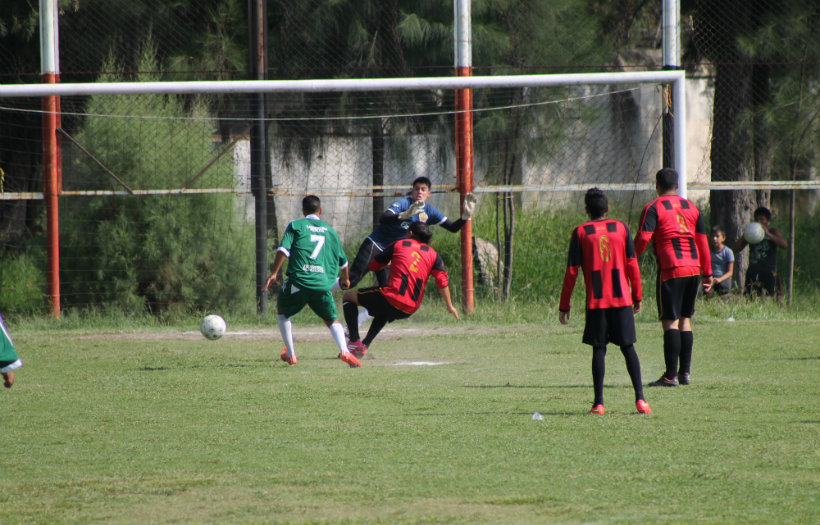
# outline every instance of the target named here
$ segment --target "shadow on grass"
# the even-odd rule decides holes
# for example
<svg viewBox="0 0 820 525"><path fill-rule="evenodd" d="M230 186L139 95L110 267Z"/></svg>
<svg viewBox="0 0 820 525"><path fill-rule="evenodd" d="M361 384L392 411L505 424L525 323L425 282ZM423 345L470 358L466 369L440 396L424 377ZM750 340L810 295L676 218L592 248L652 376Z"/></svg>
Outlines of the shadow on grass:
<svg viewBox="0 0 820 525"><path fill-rule="evenodd" d="M259 364L248 364L226 363L220 364L208 364L184 366L148 366L136 368L135 370L141 372L153 372L174 370L193 369L204 369L227 368L257 368ZM261 362L266 363L269 361L262 361Z"/></svg>

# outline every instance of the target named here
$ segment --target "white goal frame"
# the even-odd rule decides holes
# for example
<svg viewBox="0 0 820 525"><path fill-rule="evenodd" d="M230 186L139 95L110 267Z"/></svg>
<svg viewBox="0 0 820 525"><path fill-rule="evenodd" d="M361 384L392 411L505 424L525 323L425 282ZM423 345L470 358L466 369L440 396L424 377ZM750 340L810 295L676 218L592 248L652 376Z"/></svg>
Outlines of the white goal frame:
<svg viewBox="0 0 820 525"><path fill-rule="evenodd" d="M83 83L59 83L0 85L0 98L119 94L238 94L296 92L323 92L401 90L538 87L554 87L578 85L645 84L670 84L674 103L673 133L674 167L679 175L679 195L687 197L685 74L683 70L662 71L528 75L354 79L281 80L149 82ZM28 193L28 198L38 198L36 194ZM9 194L0 198L15 198Z"/></svg>

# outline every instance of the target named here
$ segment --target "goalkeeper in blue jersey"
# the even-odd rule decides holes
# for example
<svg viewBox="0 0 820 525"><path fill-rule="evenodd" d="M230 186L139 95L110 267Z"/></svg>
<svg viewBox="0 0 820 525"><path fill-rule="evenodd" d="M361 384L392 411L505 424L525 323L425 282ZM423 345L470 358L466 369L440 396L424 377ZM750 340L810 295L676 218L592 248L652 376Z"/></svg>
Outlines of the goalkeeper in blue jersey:
<svg viewBox="0 0 820 525"><path fill-rule="evenodd" d="M453 222L435 207L425 202L431 194L432 183L429 178L423 176L415 179L409 196L403 197L395 201L379 218L379 223L373 231L362 243L353 261L349 272L350 282L349 287L355 287L367 272L371 261L395 241L407 238L410 225L414 222L421 222L431 225L438 225L452 232L457 232L471 219L476 203L476 197L472 193L465 195L464 208L460 218ZM385 268L376 273L378 285L383 287L387 284L389 269ZM338 280L332 290L346 289Z"/></svg>
<svg viewBox="0 0 820 525"><path fill-rule="evenodd" d="M349 287L348 262L337 233L331 226L321 220L321 200L310 194L301 201L304 218L295 220L288 224L275 257L272 272L266 283L264 290L268 290L273 283L278 281L285 258L290 260L285 274L286 279L277 297L278 324L285 346L281 355L282 360L291 365L298 364L293 341L291 317L300 311L307 305L324 321L340 351L339 358L353 368L361 366L360 361L347 349L344 330L337 318L337 311L334 299L330 291L340 271L342 285Z"/></svg>

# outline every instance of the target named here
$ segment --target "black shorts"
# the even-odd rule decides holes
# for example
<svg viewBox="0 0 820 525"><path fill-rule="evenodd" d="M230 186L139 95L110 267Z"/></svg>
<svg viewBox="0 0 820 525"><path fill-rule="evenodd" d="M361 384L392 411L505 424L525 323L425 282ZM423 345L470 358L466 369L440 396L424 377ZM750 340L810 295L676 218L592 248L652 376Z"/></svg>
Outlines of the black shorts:
<svg viewBox="0 0 820 525"><path fill-rule="evenodd" d="M587 309L585 327L582 342L596 347L605 346L608 342L621 346L626 346L636 342L636 336L633 311L631 306L624 307L593 309Z"/></svg>
<svg viewBox="0 0 820 525"><path fill-rule="evenodd" d="M775 273L767 271L762 271L751 268L746 271L744 294L745 296L765 295L771 297L776 296L777 286L777 279Z"/></svg>
<svg viewBox="0 0 820 525"><path fill-rule="evenodd" d="M700 276L695 275L693 276L681 277L668 279L659 283L656 290L656 297L659 319L672 321L682 318L692 318L695 308L695 303L700 287Z"/></svg>
<svg viewBox="0 0 820 525"><path fill-rule="evenodd" d="M381 291L379 287L360 288L357 292L357 298L360 305L367 309L370 316L384 318L389 322L399 319L403 319L407 318L411 315L396 308L388 301Z"/></svg>

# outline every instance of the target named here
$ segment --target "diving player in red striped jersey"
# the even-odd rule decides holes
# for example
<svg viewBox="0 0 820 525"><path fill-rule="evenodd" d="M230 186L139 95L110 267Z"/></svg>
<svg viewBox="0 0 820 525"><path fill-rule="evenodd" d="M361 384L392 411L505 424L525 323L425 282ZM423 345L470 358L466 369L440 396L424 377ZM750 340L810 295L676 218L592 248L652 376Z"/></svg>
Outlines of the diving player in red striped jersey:
<svg viewBox="0 0 820 525"><path fill-rule="evenodd" d="M675 193L678 188L678 174L673 168L663 168L656 173L656 191L659 196L644 207L635 246L639 257L654 240L654 251L658 266L656 295L659 316L664 332L663 341L666 372L657 380L648 385L676 387L680 384L688 385L690 380L693 339L691 319L694 311L698 288L701 283L705 294L711 290L712 280L711 258L708 237L700 211L693 203Z"/></svg>
<svg viewBox="0 0 820 525"><path fill-rule="evenodd" d="M620 346L634 390L637 410L641 413L651 414L651 408L644 398L641 380L640 362L634 347L635 335L634 314L640 311L642 292L640 273L632 237L627 225L620 221L605 218L609 208L605 194L597 188L592 188L585 194L585 209L591 220L578 226L573 230L559 307L559 322L567 324L570 317L570 299L580 268L583 272L586 291L586 315L585 328L582 341L593 347L592 370L595 399L590 413L601 415L605 413L603 394L607 343L611 342Z"/></svg>
<svg viewBox="0 0 820 525"><path fill-rule="evenodd" d="M429 276L433 275L448 312L458 319L459 315L451 300L448 275L441 258L429 244L432 234L424 222L413 222L409 228L409 236L391 244L375 257L368 268L372 271L377 271L390 264L389 275L386 286L374 287L346 291L343 296L343 310L349 333L350 342L348 348L356 357L361 358L381 329L389 322L410 317L421 305L424 294L425 285ZM366 308L374 318L363 341L359 339L358 322L358 309L360 305Z"/></svg>

